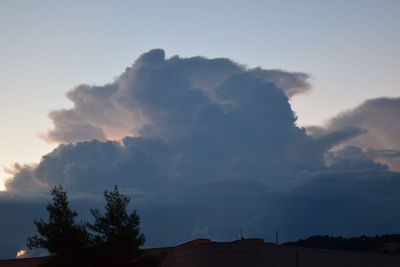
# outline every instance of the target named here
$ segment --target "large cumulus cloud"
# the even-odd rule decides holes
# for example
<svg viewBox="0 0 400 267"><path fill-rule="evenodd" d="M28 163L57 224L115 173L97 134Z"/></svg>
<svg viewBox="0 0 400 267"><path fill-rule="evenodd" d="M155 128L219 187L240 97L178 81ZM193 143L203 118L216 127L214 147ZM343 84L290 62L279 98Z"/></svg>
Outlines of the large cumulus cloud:
<svg viewBox="0 0 400 267"><path fill-rule="evenodd" d="M50 115L55 127L47 134L47 140L61 144L34 166L15 166L13 177L6 182L7 193L0 196L0 209L8 197L47 191L52 186L62 184L71 194L76 208L85 218L90 205L99 206L101 193L116 184L126 193L133 197L141 215L148 246L172 245L198 237L207 237L220 240L233 240L241 229L249 236L258 236L270 239L278 227L283 240L291 240L311 234L371 234L398 231L400 225L388 217L399 218L396 205L387 206L393 201L400 203L396 190L400 188L400 176L383 163L376 162L376 153L397 156L396 147L367 150L350 142L370 133L370 129L354 123L345 123L336 127L314 127L312 136L296 125L296 117L289 103L289 97L309 89L308 74L278 70L249 69L228 59L184 58L174 57L166 59L163 50L153 50L142 55L113 82L102 86L79 85L66 95L74 104L73 109L53 111ZM16 211L10 221L34 216ZM32 233L34 227L30 228L23 233ZM24 241L18 236L18 244Z"/></svg>
<svg viewBox="0 0 400 267"><path fill-rule="evenodd" d="M46 184L50 186L61 183L73 190L95 190L116 182L129 186L147 187L153 190L156 185L173 179L210 180L234 176L268 178L285 171L323 167L322 151L326 148L318 149L317 143L295 124L296 117L290 106L287 95L308 89L306 74L285 72L276 70L248 69L227 59L208 59L199 57L183 59L176 56L165 60L164 50L156 49L142 55L112 83L102 86L92 86L82 85L69 92L68 96L74 103L74 109L54 111L50 115L56 127L47 135L49 139L65 143L43 158L36 168L19 168L13 178L6 183L7 190L20 190L24 181L32 180L30 188ZM308 151L307 156L303 153L307 147L316 147Z"/></svg>
<svg viewBox="0 0 400 267"><path fill-rule="evenodd" d="M173 57L165 60L164 50L156 49L142 55L113 82L103 86L80 85L67 93L67 97L73 102L74 108L67 110L59 110L51 112L49 116L54 124L54 129L48 132L45 137L49 142L67 143L93 140L119 140L126 136L143 136L143 127L149 124L154 132L156 127L164 132L157 133L164 138L168 138L172 127L182 127L182 135L198 122L198 116L213 103L220 103L223 110L224 105L234 105L233 99L229 100L218 94L218 88L231 78L242 75L250 75L254 79L275 84L289 96L306 91L309 87L307 74L277 70L249 69L226 58L208 59L201 57L185 58ZM178 129L173 130L174 135L178 134ZM246 87L240 90L246 91Z"/></svg>

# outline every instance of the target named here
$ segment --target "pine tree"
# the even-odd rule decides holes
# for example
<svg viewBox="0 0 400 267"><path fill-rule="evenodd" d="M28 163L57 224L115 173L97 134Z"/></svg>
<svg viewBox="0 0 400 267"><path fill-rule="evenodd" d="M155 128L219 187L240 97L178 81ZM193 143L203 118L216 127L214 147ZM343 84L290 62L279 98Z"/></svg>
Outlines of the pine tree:
<svg viewBox="0 0 400 267"><path fill-rule="evenodd" d="M105 213L103 214L97 209L92 209L91 212L95 220L94 224L89 224L89 228L95 233L94 240L97 247L109 248L117 250L123 250L133 252L137 252L140 246L144 245L145 239L143 234L141 233L139 228L140 220L139 216L134 209L130 214L127 210L127 207L130 202L130 198L121 194L118 190L117 186L115 185L114 190L110 192L105 191L104 195L106 202Z"/></svg>
<svg viewBox="0 0 400 267"><path fill-rule="evenodd" d="M48 222L43 221L42 219L34 221L38 234L28 238L27 246L31 249L34 248L43 248L47 250L52 254L58 254L72 250L80 249L86 247L89 243L89 235L84 225L83 224L79 224L75 221L77 214L76 212L70 209L67 197L67 192L63 190L61 186L55 186L50 192L53 199L52 203L47 206L48 218Z"/></svg>

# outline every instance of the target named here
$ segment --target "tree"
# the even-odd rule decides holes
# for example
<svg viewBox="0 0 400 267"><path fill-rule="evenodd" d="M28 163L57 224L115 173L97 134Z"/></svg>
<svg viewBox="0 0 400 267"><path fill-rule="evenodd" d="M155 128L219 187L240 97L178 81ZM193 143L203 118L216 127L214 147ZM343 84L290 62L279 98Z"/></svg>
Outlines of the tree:
<svg viewBox="0 0 400 267"><path fill-rule="evenodd" d="M95 220L93 224L87 223L78 223L75 221L77 213L70 209L67 198L67 193L59 186L52 189L50 193L53 197L53 202L46 207L49 215L48 222L41 220L34 220L38 234L28 238L28 248L43 248L49 251L53 256L45 260L40 266L55 266L59 267L64 266L120 266L149 267L159 267L165 256L165 255L144 253L138 248L144 244L145 239L139 228L140 218L134 209L130 214L127 210L127 207L130 202L130 198L119 193L117 186L114 187L114 191L110 192L105 191L104 195L106 200L105 214L103 214L97 209L92 209L91 212ZM95 234L90 234L86 229L89 228Z"/></svg>
<svg viewBox="0 0 400 267"><path fill-rule="evenodd" d="M62 186L56 186L49 192L52 196L52 203L47 206L48 218L48 222L43 221L42 219L34 221L38 234L28 238L27 246L31 249L34 248L43 248L47 250L52 254L58 254L73 250L84 248L89 244L89 235L84 225L82 224L78 224L75 220L77 213L69 208L66 191L63 191Z"/></svg>
<svg viewBox="0 0 400 267"><path fill-rule="evenodd" d="M93 238L94 245L93 249L94 255L92 262L101 262L102 266L159 266L159 260L153 257L143 254L139 247L143 245L145 240L144 236L139 230L140 218L135 210L128 214L127 207L130 202L130 198L121 194L118 190L117 185L112 192L105 191L104 196L106 201L105 212L104 214L97 209L91 209L91 213L94 218L94 224L88 224L88 228L94 233ZM144 263L149 260L155 264L150 264Z"/></svg>
<svg viewBox="0 0 400 267"><path fill-rule="evenodd" d="M93 240L98 247L110 248L119 250L138 251L139 247L143 245L145 241L145 236L141 233L139 228L140 220L139 216L134 209L129 215L127 207L130 202L130 198L121 194L118 190L117 186L115 185L114 190L110 192L105 191L104 195L106 202L105 213L103 214L97 209L91 209L91 213L95 219L94 223L88 225L91 230L96 233Z"/></svg>

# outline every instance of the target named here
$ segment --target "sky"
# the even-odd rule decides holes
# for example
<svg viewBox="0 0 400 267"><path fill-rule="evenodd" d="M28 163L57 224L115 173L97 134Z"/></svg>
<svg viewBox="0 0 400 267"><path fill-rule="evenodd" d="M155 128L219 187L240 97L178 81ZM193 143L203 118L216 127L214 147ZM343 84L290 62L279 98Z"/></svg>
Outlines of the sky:
<svg viewBox="0 0 400 267"><path fill-rule="evenodd" d="M261 183L270 196L258 191L256 197L270 201L283 200L281 223L292 210L289 203L299 191L300 204L305 206L318 196L306 197L316 188L323 191L328 185L319 183L318 176L328 176L336 186L333 192L344 199L353 198L351 185L366 189L352 206L367 207L364 195L370 190L370 183L358 185L360 177L371 177L371 172L377 172L393 185L400 169L399 156L400 144L397 140L399 100L400 38L400 1L238 1L37 1L1 0L0 5L0 72L0 109L2 116L0 138L0 165L9 170L0 170L1 189L6 178L13 177L6 187L8 192L40 192L53 184L62 183L73 192L103 191L109 185L94 168L114 163L105 173L122 176L118 181L130 190L139 190L143 204L161 189L148 185L156 175L165 177L175 198L168 195L173 206L184 200L197 184L196 169L202 175L216 178L212 182L229 199L246 178L248 191L254 193L254 184ZM220 221L194 217L198 219L188 231L192 237L202 233L210 235ZM253 215L266 212L263 207L246 199L237 204L250 202L254 207L252 221L244 222L253 233L258 233L265 217ZM334 227L322 229L334 233L354 233L354 221L348 220L338 229ZM143 213L150 218L163 207L158 200L150 207L142 204ZM244 143L230 150L229 142L240 143L236 131L259 143ZM150 180L131 184L128 177L131 172L141 173ZM294 192L283 192L280 188L290 182L283 178L294 174L299 179L291 182ZM182 80L200 90L203 96L186 94ZM346 171L349 182L334 183L336 172ZM376 233L382 225L389 228L383 219L372 226L365 226L366 231ZM229 129L233 135L225 143L218 138ZM235 84L241 84L254 93L242 94ZM204 189L207 197L219 199L215 192ZM83 178L95 174L101 177L95 182ZM151 81L140 76L141 71L150 72ZM185 176L193 177L194 181L176 182ZM210 217L225 205L221 204L210 211ZM298 233L287 231L287 239L297 237ZM205 146L213 140L219 140L212 149ZM213 160L203 157L206 153L217 154ZM123 158L139 169L133 172ZM156 164L167 159L169 168ZM205 174L200 165L209 166L210 172ZM265 101L268 108L263 106L254 95ZM87 158L102 155L98 162ZM265 88L270 94L266 95L256 88ZM171 93L159 92L164 85ZM290 144L289 148L278 145L284 141ZM172 236L165 236L164 240L176 241ZM147 93L141 91L141 83L148 89ZM281 166L279 160L288 161L287 166ZM154 237L151 244L161 244ZM382 185L383 192L392 186ZM190 206L177 206L184 211ZM157 73L147 70L161 68ZM333 205L328 198L324 204ZM156 171L148 171L156 165ZM226 177L235 177L234 182ZM251 153L246 147L255 149Z"/></svg>
<svg viewBox="0 0 400 267"><path fill-rule="evenodd" d="M80 83L101 84L111 81L140 54L152 48L163 48L169 57L175 55L185 56L226 57L251 67L275 68L306 72L311 75L312 90L308 94L297 97L290 101L298 117L298 124L303 126L323 123L338 112L352 108L366 99L381 96L396 96L400 79L398 73L400 56L397 52L400 42L398 13L399 1L332 1L328 3L317 1L211 1L115 1L14 1L2 0L0 10L1 58L0 69L3 74L0 83L0 101L3 130L0 137L0 165L7 167L16 162L23 163L37 162L44 153L55 147L43 141L40 136L52 126L46 114L54 109L71 107L71 103L64 97L64 93ZM3 180L6 175L3 170L1 174Z"/></svg>

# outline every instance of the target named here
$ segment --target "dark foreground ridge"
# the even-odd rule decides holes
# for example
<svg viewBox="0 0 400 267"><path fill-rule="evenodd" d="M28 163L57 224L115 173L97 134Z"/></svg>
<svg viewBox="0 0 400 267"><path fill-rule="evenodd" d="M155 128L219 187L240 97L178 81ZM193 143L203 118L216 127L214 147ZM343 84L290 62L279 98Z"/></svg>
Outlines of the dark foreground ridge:
<svg viewBox="0 0 400 267"><path fill-rule="evenodd" d="M332 266L361 267L390 267L400 266L400 256L377 253L372 253L321 249L280 245L265 242L261 239L245 239L232 242L214 242L208 239L199 239L173 247L146 249L146 253L158 255L163 254L167 255L162 265L164 267L193 267L216 266L224 267L255 266L294 267L328 267ZM0 267L37 266L45 258L33 258L29 259L21 259L0 261Z"/></svg>
<svg viewBox="0 0 400 267"><path fill-rule="evenodd" d="M301 239L295 242L284 243L286 244L284 245L293 246L314 248L331 249L335 250L358 251L371 252L391 254L395 254L400 255L400 235L396 234L392 234L388 235L378 235L373 237L363 236L347 238L339 237L334 237L326 235L318 235L312 236L306 239Z"/></svg>

